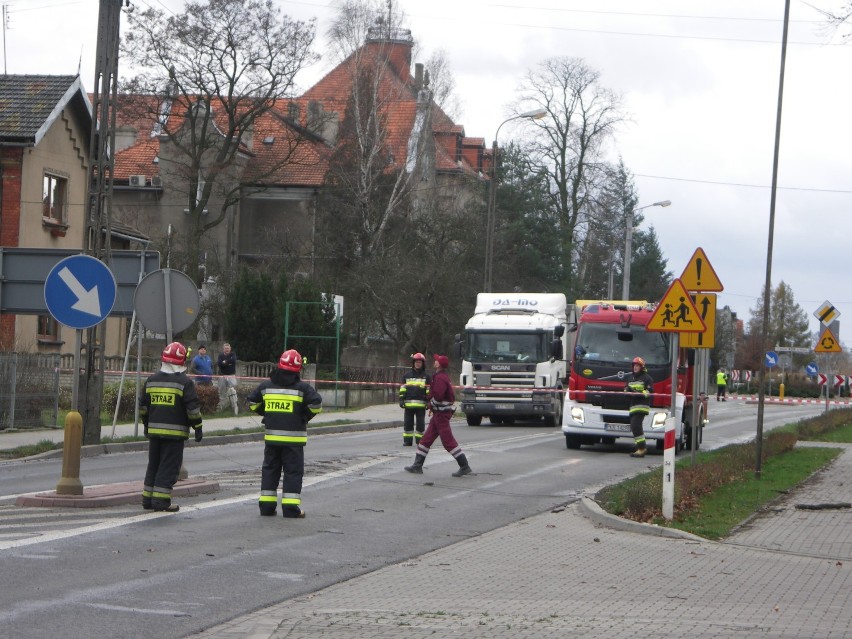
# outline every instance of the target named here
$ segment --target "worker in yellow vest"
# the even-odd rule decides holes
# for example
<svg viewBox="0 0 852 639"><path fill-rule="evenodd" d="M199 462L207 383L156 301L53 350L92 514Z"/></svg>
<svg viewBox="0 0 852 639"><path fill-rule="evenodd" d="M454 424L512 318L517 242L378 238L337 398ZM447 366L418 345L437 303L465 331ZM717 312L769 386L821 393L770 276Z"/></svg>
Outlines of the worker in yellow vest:
<svg viewBox="0 0 852 639"><path fill-rule="evenodd" d="M717 390L717 395L716 397L717 401L726 401L725 395L726 395L727 386L728 378L727 374L723 368L720 368L717 372L716 376Z"/></svg>

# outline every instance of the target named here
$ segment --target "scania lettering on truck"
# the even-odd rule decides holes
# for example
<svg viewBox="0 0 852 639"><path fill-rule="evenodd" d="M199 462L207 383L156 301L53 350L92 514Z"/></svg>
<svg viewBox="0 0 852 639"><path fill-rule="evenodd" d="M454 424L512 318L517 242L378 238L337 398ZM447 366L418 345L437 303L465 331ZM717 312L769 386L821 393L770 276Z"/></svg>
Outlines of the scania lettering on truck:
<svg viewBox="0 0 852 639"><path fill-rule="evenodd" d="M469 425L480 425L485 417L493 424L510 424L520 420L544 418L545 424L559 426L563 400L563 388L566 372L566 361L563 354L566 350L567 304L565 294L529 293L479 293L473 317L466 324L464 337L456 335L456 355L462 359L461 384L461 406Z"/></svg>
<svg viewBox="0 0 852 639"><path fill-rule="evenodd" d="M618 438L634 439L630 429L629 408L630 396L623 392L632 370L632 358L641 357L645 362L648 373L654 381L650 412L643 422L646 440L654 440L658 449L663 450L666 423L675 419L675 450L691 447L692 389L694 351L678 348L675 405L674 418L670 410L672 395L672 354L670 333L646 331L646 325L653 315L654 306L644 301L581 301L576 302L568 331L570 337L568 390L565 395L562 428L568 449L579 449L581 445L614 444ZM706 407L700 401L699 408L697 448L701 441Z"/></svg>

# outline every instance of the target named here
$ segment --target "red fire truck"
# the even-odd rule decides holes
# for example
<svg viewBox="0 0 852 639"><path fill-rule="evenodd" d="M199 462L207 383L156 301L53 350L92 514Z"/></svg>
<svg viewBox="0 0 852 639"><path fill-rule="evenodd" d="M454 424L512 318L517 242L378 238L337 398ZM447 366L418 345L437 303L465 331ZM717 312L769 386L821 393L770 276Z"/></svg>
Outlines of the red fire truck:
<svg viewBox="0 0 852 639"><path fill-rule="evenodd" d="M578 449L583 445L614 444L618 438L632 438L629 422L629 396L623 393L627 378L631 374L633 358L639 356L645 360L647 371L654 381L651 409L644 426L646 440L655 440L657 449L663 450L666 423L674 418L676 450L691 448L693 412L692 390L694 354L693 349L678 349L675 406L673 418L670 410L672 395L672 358L670 333L646 331L646 326L653 314L654 306L645 301L581 300L576 302L568 328L573 337L570 341L568 390L566 394L563 413L562 428L568 449ZM699 405L696 449L701 441L706 412L706 397Z"/></svg>

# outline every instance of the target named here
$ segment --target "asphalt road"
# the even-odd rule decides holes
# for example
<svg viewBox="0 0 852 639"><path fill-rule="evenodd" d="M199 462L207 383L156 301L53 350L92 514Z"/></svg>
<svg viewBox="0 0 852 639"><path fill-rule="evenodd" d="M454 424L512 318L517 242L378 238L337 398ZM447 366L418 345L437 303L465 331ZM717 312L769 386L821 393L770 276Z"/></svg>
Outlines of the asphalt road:
<svg viewBox="0 0 852 639"><path fill-rule="evenodd" d="M413 459L412 448L403 448L396 429L311 437L306 453L307 471L302 503L309 516L304 520L258 517L257 500L262 446L260 442L188 449L185 464L192 475L218 479L221 492L182 500L179 514L148 514L133 506L75 512L50 508L22 509L10 505L17 493L53 489L61 472L61 460L0 463L0 637L182 637L248 612L465 539L573 501L581 495L661 463L662 455L656 452L643 460L630 459L628 444L567 450L560 429L534 425L468 427L459 421L453 426L476 474L465 478L450 477L457 464L437 443L427 459L425 475L411 475L401 469ZM756 407L738 402L713 403L702 448L713 447L754 436ZM146 461L145 453L122 453L84 459L80 477L87 486L142 478ZM765 429L822 412L819 405L766 407ZM554 548L554 558L571 550Z"/></svg>

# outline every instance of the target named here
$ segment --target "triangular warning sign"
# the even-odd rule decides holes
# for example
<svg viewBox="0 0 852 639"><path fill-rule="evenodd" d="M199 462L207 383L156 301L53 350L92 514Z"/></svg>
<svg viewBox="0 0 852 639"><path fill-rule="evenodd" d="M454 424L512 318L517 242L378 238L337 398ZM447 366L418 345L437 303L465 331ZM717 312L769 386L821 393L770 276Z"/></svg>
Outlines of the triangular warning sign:
<svg viewBox="0 0 852 639"><path fill-rule="evenodd" d="M699 311L696 308L688 292L680 279L675 279L672 283L646 326L646 330L652 331L675 332L703 332L707 329Z"/></svg>
<svg viewBox="0 0 852 639"><path fill-rule="evenodd" d="M842 352L842 348L829 327L825 327L821 334L814 350L816 353L838 353Z"/></svg>
<svg viewBox="0 0 852 639"><path fill-rule="evenodd" d="M722 292L724 288L719 279L702 248L698 247L696 250L682 274L680 279L687 290L691 291L710 292Z"/></svg>

